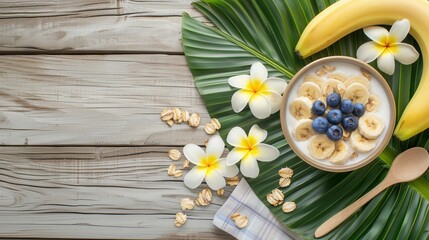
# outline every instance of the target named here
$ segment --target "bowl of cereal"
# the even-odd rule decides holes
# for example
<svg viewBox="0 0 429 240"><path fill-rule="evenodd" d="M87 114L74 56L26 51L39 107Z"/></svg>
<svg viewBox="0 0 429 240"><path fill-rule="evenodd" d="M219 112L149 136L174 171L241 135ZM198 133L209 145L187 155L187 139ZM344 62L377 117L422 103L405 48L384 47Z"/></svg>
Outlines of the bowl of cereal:
<svg viewBox="0 0 429 240"><path fill-rule="evenodd" d="M290 81L284 93L280 111L282 131L292 150L303 160L313 166L322 170L334 172L343 172L355 170L364 166L371 162L381 153L388 143L393 133L396 116L395 100L389 86L386 81L373 67L355 58L340 56L321 58L309 64L300 70Z"/></svg>

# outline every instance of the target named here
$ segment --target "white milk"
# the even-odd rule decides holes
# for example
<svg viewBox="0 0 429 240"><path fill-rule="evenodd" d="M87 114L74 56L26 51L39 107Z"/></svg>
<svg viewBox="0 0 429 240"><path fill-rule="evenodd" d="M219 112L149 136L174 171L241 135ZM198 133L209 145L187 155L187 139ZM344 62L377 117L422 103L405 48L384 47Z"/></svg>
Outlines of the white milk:
<svg viewBox="0 0 429 240"><path fill-rule="evenodd" d="M292 100L297 98L298 89L303 82L304 77L310 73L314 73L323 67L323 65L335 66L336 68L335 72L340 72L349 76L356 75L362 75L360 67L352 64L353 63L337 62L330 62L332 63L319 65L310 69L298 80L291 90L286 108L286 121L289 132L294 139L293 133L297 121L290 113L290 104ZM374 150L379 146L384 138L390 138L390 136L386 136L391 112L389 108L387 95L384 91L382 85L371 75L371 80L369 81L371 85L370 94L376 94L380 99L381 103L377 111L372 111L382 118L385 126L381 135L377 139L377 144ZM329 166L340 166L331 163L329 160L318 160L312 157L308 151L309 140L301 142L295 142L296 144L306 156L322 164ZM369 155L373 150L367 153L359 153L358 157L348 161L341 166L351 166L361 161ZM349 145L350 150L353 151L348 140L344 142ZM321 77L325 80L326 80L326 77Z"/></svg>

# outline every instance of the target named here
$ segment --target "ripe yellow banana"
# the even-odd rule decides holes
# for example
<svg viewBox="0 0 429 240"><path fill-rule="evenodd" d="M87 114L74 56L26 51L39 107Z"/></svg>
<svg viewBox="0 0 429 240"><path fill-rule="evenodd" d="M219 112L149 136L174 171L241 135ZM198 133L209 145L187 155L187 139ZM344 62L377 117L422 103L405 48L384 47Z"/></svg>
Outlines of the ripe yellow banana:
<svg viewBox="0 0 429 240"><path fill-rule="evenodd" d="M420 46L424 64L429 64L429 31L428 27L429 3L427 0L340 0L327 8L319 14L307 25L298 42L296 48L297 55L304 58L322 50L352 32L365 27L375 25L391 25L397 20L405 18L409 20L411 25L410 32ZM396 127L394 134L401 140L405 140L429 128L429 101L427 95L429 91L429 67L425 66L422 72L422 77L419 85L413 97L408 104L401 117Z"/></svg>

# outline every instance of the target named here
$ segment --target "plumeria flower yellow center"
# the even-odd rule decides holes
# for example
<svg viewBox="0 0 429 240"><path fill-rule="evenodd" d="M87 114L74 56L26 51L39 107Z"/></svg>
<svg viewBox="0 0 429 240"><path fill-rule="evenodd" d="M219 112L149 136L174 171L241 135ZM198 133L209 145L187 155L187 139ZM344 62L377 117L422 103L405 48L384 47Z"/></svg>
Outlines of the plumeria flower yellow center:
<svg viewBox="0 0 429 240"><path fill-rule="evenodd" d="M184 182L187 187L193 189L199 186L204 179L210 188L216 190L225 187L226 183L224 177L232 177L237 175L239 171L237 166L227 166L225 159L221 158L222 153L224 152L225 144L220 136L217 135L210 138L205 152L199 145L191 144L187 144L183 150L185 157L196 166L189 171L184 178Z"/></svg>
<svg viewBox="0 0 429 240"><path fill-rule="evenodd" d="M234 147L229 153L227 157L226 164L229 166L234 165L241 160L240 166L240 170L243 175L247 177L256 178L259 174L259 169L258 165L257 160L267 162L272 161L279 157L280 153L279 153L278 149L273 146L267 144L261 143L266 139L267 135L267 131L263 130L257 125L253 125L250 130L248 136L242 128L238 127L232 128L227 137L227 142Z"/></svg>
<svg viewBox="0 0 429 240"><path fill-rule="evenodd" d="M267 118L271 114L280 110L281 95L284 91L287 84L285 80L273 77L268 78L268 71L262 63L258 62L252 64L249 75L241 75L232 77L228 79L228 83L232 86L240 89L233 94L231 101L232 107L235 112L241 112L246 106L248 103L252 113L256 118L261 119Z"/></svg>
<svg viewBox="0 0 429 240"><path fill-rule="evenodd" d="M366 43L359 47L357 51L357 58L368 63L377 59L378 68L382 71L390 75L394 74L395 66L395 59L404 64L410 64L418 60L419 54L414 47L408 44L401 43L408 34L410 27L410 23L406 18L395 22L392 26L389 32L384 27L374 26L364 28L364 32L372 41Z"/></svg>

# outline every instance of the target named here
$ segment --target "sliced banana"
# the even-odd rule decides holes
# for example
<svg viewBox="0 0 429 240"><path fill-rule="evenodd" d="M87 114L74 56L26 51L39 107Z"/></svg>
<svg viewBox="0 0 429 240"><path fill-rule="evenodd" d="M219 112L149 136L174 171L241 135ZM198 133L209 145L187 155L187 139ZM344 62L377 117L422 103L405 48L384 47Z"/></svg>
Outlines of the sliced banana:
<svg viewBox="0 0 429 240"><path fill-rule="evenodd" d="M301 141L305 141L307 140L315 134L314 129L313 131L312 124L313 120L309 119L301 119L297 121L294 132L294 136L296 140L296 141L300 142Z"/></svg>
<svg viewBox="0 0 429 240"><path fill-rule="evenodd" d="M353 83L360 83L364 85L369 91L371 87L369 80L366 77L357 75L356 75L348 78L347 79L344 83L346 87L350 86Z"/></svg>
<svg viewBox="0 0 429 240"><path fill-rule="evenodd" d="M371 94L368 98L368 102L365 106L366 111L370 112L377 111L379 107L381 102L379 97L377 95Z"/></svg>
<svg viewBox="0 0 429 240"><path fill-rule="evenodd" d="M318 134L311 138L308 146L311 156L319 160L329 158L327 157L331 156L335 149L335 143L329 139L326 135L322 134Z"/></svg>
<svg viewBox="0 0 429 240"><path fill-rule="evenodd" d="M351 152L348 145L343 141L341 140L336 142L335 143L335 149L329 159L333 164L344 164L351 156Z"/></svg>
<svg viewBox="0 0 429 240"><path fill-rule="evenodd" d="M348 76L340 72L334 72L329 74L328 73L327 78L339 80L339 81L344 82L346 81L348 77L346 77Z"/></svg>
<svg viewBox="0 0 429 240"><path fill-rule="evenodd" d="M293 117L298 120L300 119L304 119L309 118L312 116L312 110L311 112L312 104L311 100L306 97L299 97L292 101L292 102L290 105L290 111Z"/></svg>
<svg viewBox="0 0 429 240"><path fill-rule="evenodd" d="M315 74L308 74L308 75L304 77L304 82L313 82L320 86L321 86L323 82L324 82L322 78Z"/></svg>
<svg viewBox="0 0 429 240"><path fill-rule="evenodd" d="M321 87L322 91L322 92L325 97L334 92L340 94L342 97L345 92L346 88L346 87L343 82L340 81L335 79L328 79L324 82L323 82Z"/></svg>
<svg viewBox="0 0 429 240"><path fill-rule="evenodd" d="M358 103L367 104L369 95L369 91L368 90L363 84L359 83L352 83L347 87L345 92L343 98L348 99L349 99L355 103L355 104Z"/></svg>
<svg viewBox="0 0 429 240"><path fill-rule="evenodd" d="M363 136L358 132L360 131L353 131L350 136L350 144L351 146L355 151L363 153L368 152L374 148L375 148L376 144L377 141L373 139L368 139Z"/></svg>
<svg viewBox="0 0 429 240"><path fill-rule="evenodd" d="M359 131L361 135L368 139L375 139L379 136L380 136L382 132L384 129L384 125L383 121L377 114L373 113L366 113L359 119L358 128Z"/></svg>
<svg viewBox="0 0 429 240"><path fill-rule="evenodd" d="M305 82L299 87L298 92L298 96L301 96L309 98L312 102L313 102L318 99L322 96L322 93L320 87L316 83L312 82Z"/></svg>

